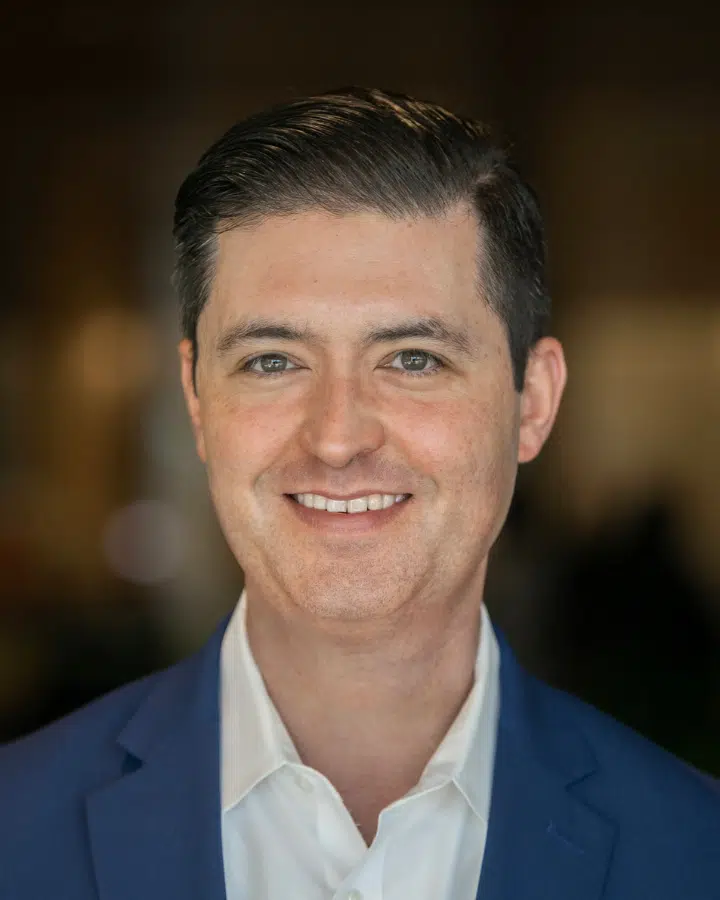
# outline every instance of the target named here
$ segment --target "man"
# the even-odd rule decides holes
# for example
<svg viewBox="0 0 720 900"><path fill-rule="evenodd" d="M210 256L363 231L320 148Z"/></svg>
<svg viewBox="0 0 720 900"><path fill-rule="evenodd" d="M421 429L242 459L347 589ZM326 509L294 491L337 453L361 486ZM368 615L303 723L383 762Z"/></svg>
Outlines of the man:
<svg viewBox="0 0 720 900"><path fill-rule="evenodd" d="M488 555L507 514L518 465L537 456L553 425L567 374L561 345L549 335L542 224L534 197L482 126L433 106L377 91L349 90L297 101L242 121L211 147L180 189L176 206L177 280L183 309L182 382L195 438L224 534L245 575L245 588L234 614L195 657L120 690L5 750L0 757L0 896L17 900L146 900L324 898L336 900L630 900L717 900L720 896L720 800L707 780L629 730L523 671L482 605Z"/></svg>

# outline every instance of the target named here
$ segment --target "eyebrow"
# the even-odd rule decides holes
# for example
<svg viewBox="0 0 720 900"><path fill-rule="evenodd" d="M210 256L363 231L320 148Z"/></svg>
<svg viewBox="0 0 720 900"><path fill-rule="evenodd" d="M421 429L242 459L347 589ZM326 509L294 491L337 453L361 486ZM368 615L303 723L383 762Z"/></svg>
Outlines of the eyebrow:
<svg viewBox="0 0 720 900"><path fill-rule="evenodd" d="M465 330L459 328L436 316L408 318L388 326L375 326L366 330L362 337L362 345L365 349L376 343L388 343L411 338L428 339L466 357L474 356L474 347ZM257 317L236 323L221 333L216 343L216 352L223 357L241 344L264 339L298 342L304 342L310 345L321 345L326 342L319 334L307 326L290 325L282 321L263 317Z"/></svg>

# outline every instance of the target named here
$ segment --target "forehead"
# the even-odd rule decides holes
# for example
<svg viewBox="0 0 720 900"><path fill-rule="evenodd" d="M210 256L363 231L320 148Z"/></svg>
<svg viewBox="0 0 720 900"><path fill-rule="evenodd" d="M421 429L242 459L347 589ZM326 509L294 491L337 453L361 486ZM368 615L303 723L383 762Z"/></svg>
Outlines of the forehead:
<svg viewBox="0 0 720 900"><path fill-rule="evenodd" d="M274 216L252 227L233 228L219 235L210 305L221 318L234 312L266 313L295 306L299 312L309 303L334 308L346 304L415 306L415 312L461 311L467 303L477 307L478 287L479 231L473 211L462 206L442 216L392 219L378 213L366 212L339 216L317 210L289 216Z"/></svg>

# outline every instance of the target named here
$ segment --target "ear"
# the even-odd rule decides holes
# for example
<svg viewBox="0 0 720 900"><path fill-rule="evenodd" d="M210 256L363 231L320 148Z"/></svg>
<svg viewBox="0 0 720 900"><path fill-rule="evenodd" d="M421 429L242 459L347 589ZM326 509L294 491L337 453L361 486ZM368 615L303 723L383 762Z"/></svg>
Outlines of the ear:
<svg viewBox="0 0 720 900"><path fill-rule="evenodd" d="M521 398L518 458L519 463L529 462L538 455L549 435L555 421L567 378L567 370L562 345L554 338L547 337L539 340L530 351Z"/></svg>
<svg viewBox="0 0 720 900"><path fill-rule="evenodd" d="M186 405L191 422L198 455L202 461L206 463L206 453L204 435L200 411L200 401L197 393L193 375L194 363L194 356L192 342L188 339L183 339L178 346L181 365L181 379Z"/></svg>

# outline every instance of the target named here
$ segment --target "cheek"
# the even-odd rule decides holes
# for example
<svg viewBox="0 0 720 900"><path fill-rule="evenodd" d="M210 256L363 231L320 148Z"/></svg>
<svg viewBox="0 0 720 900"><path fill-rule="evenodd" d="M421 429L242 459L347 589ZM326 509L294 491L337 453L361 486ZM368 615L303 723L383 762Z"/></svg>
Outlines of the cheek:
<svg viewBox="0 0 720 900"><path fill-rule="evenodd" d="M256 505L253 488L274 458L275 448L280 442L279 428L284 418L268 407L261 409L240 405L227 398L217 398L205 406L203 426L207 451L206 473L216 515L231 547L235 545L238 532L244 535L250 520L257 524L258 516L262 516L262 508Z"/></svg>
<svg viewBox="0 0 720 900"><path fill-rule="evenodd" d="M514 488L517 465L516 429L512 411L502 402L493 398L464 403L435 416L427 417L417 426L422 436L422 456L415 456L419 466L437 485L441 507L439 519L445 532L453 532L458 554L469 543L474 546L480 541L484 549L494 542L506 517Z"/></svg>
<svg viewBox="0 0 720 900"><path fill-rule="evenodd" d="M423 458L429 474L433 472L442 473L475 487L503 480L506 470L514 468L513 425L511 411L495 398L466 400L452 404L445 403L433 410L426 406L420 409L406 410L403 420L405 441L410 453L422 463Z"/></svg>
<svg viewBox="0 0 720 900"><path fill-rule="evenodd" d="M284 439L283 427L286 417L280 410L268 406L261 408L243 407L226 399L218 399L206 405L203 426L208 459L207 464L209 473L219 479L234 474L246 473L249 478L255 472L259 472L273 457L275 447L281 445Z"/></svg>

